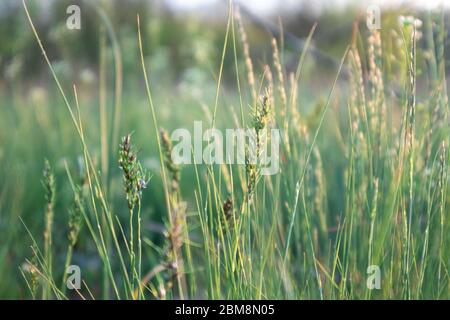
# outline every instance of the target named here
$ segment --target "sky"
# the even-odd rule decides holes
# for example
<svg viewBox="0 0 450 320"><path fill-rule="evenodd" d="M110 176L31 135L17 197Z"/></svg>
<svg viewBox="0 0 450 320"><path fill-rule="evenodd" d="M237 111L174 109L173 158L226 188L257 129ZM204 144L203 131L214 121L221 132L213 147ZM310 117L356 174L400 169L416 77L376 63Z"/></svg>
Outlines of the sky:
<svg viewBox="0 0 450 320"><path fill-rule="evenodd" d="M450 8L450 0L233 0L237 3L242 3L251 10L263 14L268 14L280 10L287 10L295 8L300 8L306 4L309 8L316 7L315 9L319 11L329 6L336 6L344 9L346 5L353 4L357 5L363 8L373 4L382 6L394 6L404 4L415 7L427 9L432 9L443 5L448 8ZM167 0L168 3L175 8L185 10L196 10L208 5L212 5L225 0Z"/></svg>
<svg viewBox="0 0 450 320"><path fill-rule="evenodd" d="M409 7L415 7L425 9L439 8L442 4L445 8L450 9L450 0L232 0L236 3L240 3L244 5L255 14L264 15L277 15L290 12L295 9L299 9L307 7L309 12L313 14L320 14L322 10L331 8L342 9L349 5L354 5L358 6L363 10L372 4L379 5L381 8L401 5L405 5ZM203 14L208 14L209 10L218 4L226 3L231 0L146 0L149 2L166 3L173 9L179 11L202 11ZM21 7L21 1L13 0L8 1L0 0L0 17L4 14L8 14L8 10L3 10L13 3ZM45 6L49 6L53 2L59 0L39 0L39 3ZM132 0L123 0L123 4L127 1L134 1Z"/></svg>

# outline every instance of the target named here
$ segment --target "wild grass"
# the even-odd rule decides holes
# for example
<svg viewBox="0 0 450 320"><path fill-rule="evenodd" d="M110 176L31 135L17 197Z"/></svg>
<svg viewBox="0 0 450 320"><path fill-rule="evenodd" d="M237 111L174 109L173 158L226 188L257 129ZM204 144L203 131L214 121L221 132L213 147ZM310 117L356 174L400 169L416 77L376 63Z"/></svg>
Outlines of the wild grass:
<svg viewBox="0 0 450 320"><path fill-rule="evenodd" d="M259 166L246 161L245 165L175 165L171 157L173 142L159 119L161 112L154 100L152 89L152 71L147 68L139 16L137 20L137 45L148 110L140 115L149 129L144 136L141 127L132 127L133 135L123 134L122 145L118 145L128 111L121 107L122 68L116 68L115 105L112 121L108 122L104 92L100 96L98 124L85 115L86 108L81 107L76 84L70 92L58 78L24 1L24 8L33 32L65 106L64 135L81 155L78 173L70 161L64 161L64 174L55 181L52 162L45 162L42 194L46 205L31 219L24 218L20 232L4 239L7 247L26 235L31 249L22 257L25 262L16 273L22 275L23 296L39 299L99 298L130 299L414 299L446 299L450 298L449 249L449 126L444 47L444 22L439 15L430 15L423 26L414 21L404 21L394 33L384 34L377 30L360 32L355 24L353 38L343 55L325 99L312 102L313 110L306 110L301 88L306 81L303 72L315 27L311 31L299 59L295 72L287 72L282 60L283 48L273 38L271 59L259 65L252 60L251 49L242 19L231 4L216 80L216 91L209 108L202 111L204 122L218 128L251 127L257 131L258 150L271 140L260 135L265 128L281 128L280 173L270 176L261 175ZM223 68L234 68L236 77L233 86L237 108L223 97ZM73 263L81 266L82 288L68 291L66 268ZM367 286L368 268L374 265L381 269L381 288L372 290ZM159 167L145 168L139 147L156 156ZM0 201L2 211L18 212L18 200L11 199L7 207L1 196ZM395 53L383 51L387 42L399 45ZM16 185L16 194L5 197L24 197L27 192ZM226 66L225 53L232 50L233 62ZM46 222L43 231L33 225L35 220ZM93 131L87 126L98 126L98 136L91 137ZM11 214L8 224L17 220L20 214ZM82 254L97 262L92 267ZM120 57L120 49L114 44L115 57ZM69 200L57 198L64 194L70 194ZM106 90L103 78L99 89ZM158 218L157 228L149 227Z"/></svg>

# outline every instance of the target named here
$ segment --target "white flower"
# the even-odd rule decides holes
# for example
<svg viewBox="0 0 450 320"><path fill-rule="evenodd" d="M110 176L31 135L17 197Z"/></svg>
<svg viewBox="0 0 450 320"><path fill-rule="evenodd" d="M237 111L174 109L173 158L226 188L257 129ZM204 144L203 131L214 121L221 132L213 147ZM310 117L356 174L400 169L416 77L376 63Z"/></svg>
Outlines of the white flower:
<svg viewBox="0 0 450 320"><path fill-rule="evenodd" d="M414 22L415 27L417 28L421 28L421 27L423 24L423 22L419 19L415 19Z"/></svg>
<svg viewBox="0 0 450 320"><path fill-rule="evenodd" d="M423 24L423 22L419 19L418 19L413 16L406 16L408 17L403 16L399 16L398 18L398 22L401 27L414 26L418 29L419 27L420 29Z"/></svg>

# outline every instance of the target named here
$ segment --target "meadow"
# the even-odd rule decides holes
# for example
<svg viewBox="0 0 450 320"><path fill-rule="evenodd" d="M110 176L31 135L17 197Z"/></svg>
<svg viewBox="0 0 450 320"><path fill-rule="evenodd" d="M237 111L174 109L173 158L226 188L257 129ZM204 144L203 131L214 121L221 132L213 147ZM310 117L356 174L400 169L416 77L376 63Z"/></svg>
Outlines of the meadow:
<svg viewBox="0 0 450 320"><path fill-rule="evenodd" d="M26 299L450 299L450 233L449 153L450 133L447 87L446 20L444 11L421 13L416 17L391 13L382 21L383 29L368 30L364 20L355 21L330 71L314 58L314 38L319 24L312 24L299 52L289 51L283 37L267 37L266 52L255 52L248 25L236 6L228 5L228 15L214 41L195 36L186 40L189 45L201 47L188 64L186 78L175 86L165 79L175 61L167 61L167 50L157 55L148 36L150 19L138 12L126 21L133 27L124 44L101 7L98 37L98 73L71 69L54 55L64 57L64 50L49 50L27 0L18 14L31 45L27 57L46 71L33 75L34 82L5 75L0 85L0 297ZM204 128L256 130L261 149L272 143L263 129L280 129L279 172L264 176L260 164L176 164L171 154L177 143L170 134L179 127L193 131L195 121L202 121ZM79 288L67 286L75 266L81 273ZM70 63L78 53L66 53ZM67 35L57 39L74 40Z"/></svg>

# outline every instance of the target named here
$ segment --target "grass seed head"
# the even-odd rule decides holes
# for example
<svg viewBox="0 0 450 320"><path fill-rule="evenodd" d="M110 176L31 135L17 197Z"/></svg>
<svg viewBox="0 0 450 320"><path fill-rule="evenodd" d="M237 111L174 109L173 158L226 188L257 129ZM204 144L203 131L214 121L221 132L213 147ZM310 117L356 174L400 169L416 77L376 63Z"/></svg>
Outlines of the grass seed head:
<svg viewBox="0 0 450 320"><path fill-rule="evenodd" d="M122 144L120 145L119 156L119 165L123 172L123 178L126 195L127 200L129 209L132 210L135 206L140 200L142 194L142 190L146 188L148 181L140 163L137 158L137 153L132 146L131 141L131 133L122 138Z"/></svg>
<svg viewBox="0 0 450 320"><path fill-rule="evenodd" d="M176 191L179 189L180 179L180 169L178 165L173 162L172 155L173 145L172 147L172 142L166 130L162 128L160 130L160 137L162 142L162 146L165 166L169 172L171 177L171 185L172 191Z"/></svg>
<svg viewBox="0 0 450 320"><path fill-rule="evenodd" d="M43 173L43 178L42 182L45 192L45 198L48 205L53 205L53 204L55 200L55 189L56 191L54 173L53 175L52 169L48 160L45 160L44 168Z"/></svg>
<svg viewBox="0 0 450 320"><path fill-rule="evenodd" d="M78 240L78 236L81 229L82 217L83 204L82 195L82 187L77 187L74 200L73 206L70 210L69 215L69 231L68 238L71 246L74 246Z"/></svg>

